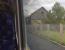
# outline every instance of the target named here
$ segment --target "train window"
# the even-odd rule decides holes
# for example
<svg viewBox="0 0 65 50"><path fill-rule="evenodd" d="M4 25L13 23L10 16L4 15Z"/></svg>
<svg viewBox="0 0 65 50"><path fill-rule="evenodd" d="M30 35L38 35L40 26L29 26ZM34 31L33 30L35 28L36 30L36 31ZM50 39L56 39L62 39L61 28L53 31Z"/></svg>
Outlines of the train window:
<svg viewBox="0 0 65 50"><path fill-rule="evenodd" d="M65 50L65 46L64 48L65 44L65 0L23 0L23 7L24 15L26 23L25 26L26 24L25 30L26 28L26 49L29 50ZM42 22L39 22L40 21ZM38 28L40 29L37 29Z"/></svg>

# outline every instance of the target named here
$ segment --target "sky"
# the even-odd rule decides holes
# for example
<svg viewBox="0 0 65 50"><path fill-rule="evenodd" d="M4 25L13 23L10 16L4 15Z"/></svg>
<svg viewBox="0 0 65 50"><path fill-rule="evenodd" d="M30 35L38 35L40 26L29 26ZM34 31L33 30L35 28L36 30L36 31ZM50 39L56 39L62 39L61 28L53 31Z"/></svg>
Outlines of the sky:
<svg viewBox="0 0 65 50"><path fill-rule="evenodd" d="M47 11L51 10L55 2L59 2L65 9L65 0L23 0L23 3L24 15L27 16L31 15L32 13L41 7L44 7Z"/></svg>

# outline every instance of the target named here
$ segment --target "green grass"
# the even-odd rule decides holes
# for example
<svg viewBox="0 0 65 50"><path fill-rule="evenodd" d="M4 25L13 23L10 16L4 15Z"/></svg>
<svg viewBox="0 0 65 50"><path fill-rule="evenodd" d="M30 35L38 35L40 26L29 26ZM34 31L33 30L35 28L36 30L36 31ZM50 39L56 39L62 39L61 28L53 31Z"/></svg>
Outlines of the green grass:
<svg viewBox="0 0 65 50"><path fill-rule="evenodd" d="M65 45L65 31L62 38L62 36L61 36L59 32L53 31L39 31L35 34L38 35L40 37L45 38L43 37L50 39L59 43L63 45Z"/></svg>

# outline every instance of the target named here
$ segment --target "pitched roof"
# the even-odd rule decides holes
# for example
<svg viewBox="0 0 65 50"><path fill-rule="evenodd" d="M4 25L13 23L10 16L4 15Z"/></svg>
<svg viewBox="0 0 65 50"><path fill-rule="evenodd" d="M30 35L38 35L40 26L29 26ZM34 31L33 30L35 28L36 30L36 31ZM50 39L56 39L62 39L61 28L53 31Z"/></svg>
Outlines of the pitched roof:
<svg viewBox="0 0 65 50"><path fill-rule="evenodd" d="M44 18L47 14L48 11L43 7L42 7L38 9L30 15L31 19L40 19Z"/></svg>

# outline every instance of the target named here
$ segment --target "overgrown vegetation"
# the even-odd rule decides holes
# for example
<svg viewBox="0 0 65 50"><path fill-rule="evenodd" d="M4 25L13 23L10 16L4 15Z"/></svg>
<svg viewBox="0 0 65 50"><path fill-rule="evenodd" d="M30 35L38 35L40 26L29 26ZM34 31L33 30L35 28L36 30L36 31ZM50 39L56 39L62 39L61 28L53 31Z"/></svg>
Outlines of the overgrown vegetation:
<svg viewBox="0 0 65 50"><path fill-rule="evenodd" d="M44 21L43 19L42 22L45 23L49 24L47 23L51 24L53 23L57 24L61 24L59 23L65 24L65 10L63 6L58 2L56 2L52 8L52 9L48 11L47 15L47 19L46 17L45 22Z"/></svg>
<svg viewBox="0 0 65 50"><path fill-rule="evenodd" d="M50 30L50 31L38 31L36 35L42 38L42 39L46 38L46 39L49 39L57 42L60 43L60 44L65 45L65 32L64 33L63 39L61 37L59 33L59 32L56 31L52 31ZM62 41L63 40L63 41Z"/></svg>
<svg viewBox="0 0 65 50"><path fill-rule="evenodd" d="M42 20L42 23L47 24L59 24L60 26L60 31L59 32L53 31L41 31L39 32L38 30L38 34L40 37L44 37L44 36L59 43L65 45L65 32L63 30L63 24L65 24L65 9L59 4L61 3L56 2L52 8L48 13L47 16L47 18L44 23L44 20Z"/></svg>

